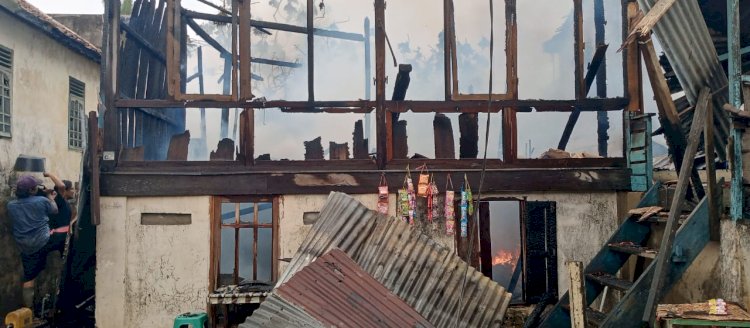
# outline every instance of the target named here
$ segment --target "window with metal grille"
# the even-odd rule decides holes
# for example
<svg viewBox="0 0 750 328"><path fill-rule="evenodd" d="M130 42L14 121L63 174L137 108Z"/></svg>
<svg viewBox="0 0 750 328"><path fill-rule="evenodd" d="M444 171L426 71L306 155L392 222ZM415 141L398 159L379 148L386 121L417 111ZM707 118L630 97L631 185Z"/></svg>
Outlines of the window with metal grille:
<svg viewBox="0 0 750 328"><path fill-rule="evenodd" d="M0 137L11 137L11 107L12 85L13 80L12 75L13 53L11 49L0 46Z"/></svg>
<svg viewBox="0 0 750 328"><path fill-rule="evenodd" d="M257 198L253 199L236 199L222 198L219 207L220 212L219 233L214 235L214 245L215 262L218 267L218 274L215 278L216 287L228 285L236 285L244 281L253 281L271 283L276 280L276 222L277 222L274 203L272 199Z"/></svg>
<svg viewBox="0 0 750 328"><path fill-rule="evenodd" d="M73 149L81 149L83 146L83 121L85 90L85 83L70 77L69 80L69 120L68 133L69 147Z"/></svg>

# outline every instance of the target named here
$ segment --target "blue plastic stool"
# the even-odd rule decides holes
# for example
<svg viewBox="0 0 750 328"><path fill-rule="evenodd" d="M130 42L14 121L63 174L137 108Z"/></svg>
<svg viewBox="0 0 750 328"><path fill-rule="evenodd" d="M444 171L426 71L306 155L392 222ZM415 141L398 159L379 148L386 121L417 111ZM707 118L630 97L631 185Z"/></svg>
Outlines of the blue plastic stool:
<svg viewBox="0 0 750 328"><path fill-rule="evenodd" d="M191 313L189 312L178 315L175 319L174 324L174 328L204 328L208 320L207 314L202 312L196 313Z"/></svg>

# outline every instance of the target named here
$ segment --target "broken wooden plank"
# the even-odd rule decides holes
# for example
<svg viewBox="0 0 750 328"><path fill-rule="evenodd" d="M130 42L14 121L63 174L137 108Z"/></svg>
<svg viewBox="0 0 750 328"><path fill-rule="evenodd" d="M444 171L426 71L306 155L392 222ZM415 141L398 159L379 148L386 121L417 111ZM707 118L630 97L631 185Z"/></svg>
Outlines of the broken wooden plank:
<svg viewBox="0 0 750 328"><path fill-rule="evenodd" d="M170 140L169 147L167 153L167 160L186 161L188 157L188 153L190 138L190 132L186 130L184 133L180 134L173 135Z"/></svg>
<svg viewBox="0 0 750 328"><path fill-rule="evenodd" d="M452 125L450 118L440 113L436 113L433 120L435 154L435 158L438 159L442 158L455 159L455 149Z"/></svg>
<svg viewBox="0 0 750 328"><path fill-rule="evenodd" d="M353 140L353 159L369 159L368 144L368 140L364 138L363 120L357 120L354 125Z"/></svg>
<svg viewBox="0 0 750 328"><path fill-rule="evenodd" d="M324 160L324 154L321 141L321 137L318 137L312 140L304 142L305 151L304 160Z"/></svg>
<svg viewBox="0 0 750 328"><path fill-rule="evenodd" d="M661 17L663 17L676 1L677 0L658 0L651 8L647 14L641 18L637 25L633 28L621 47L618 52L629 44L642 37L649 36L653 27L654 27Z"/></svg>
<svg viewBox="0 0 750 328"><path fill-rule="evenodd" d="M459 158L477 158L478 152L478 115L474 113L463 113L459 115L459 129L460 133L459 144Z"/></svg>
<svg viewBox="0 0 750 328"><path fill-rule="evenodd" d="M566 264L568 270L570 285L569 301L570 307L570 312L571 328L586 328L586 310L587 306L586 301L586 291L584 283L583 263L579 261L568 261Z"/></svg>
<svg viewBox="0 0 750 328"><path fill-rule="evenodd" d="M644 313L642 318L643 322L650 323L654 322L655 314L658 303L666 291L662 290L669 270L674 239L678 228L677 219L686 201L686 197L687 191L690 187L690 180L693 167L693 161L699 145L705 122L707 109L710 96L710 89L704 88L700 93L692 123L689 137L687 147L683 156L683 165L679 172L679 178L671 205L669 217L666 224L664 234L661 241L659 251L660 256L656 258L655 270L648 296Z"/></svg>
<svg viewBox="0 0 750 328"><path fill-rule="evenodd" d="M630 217L638 216L638 221L642 221L662 211L663 209L662 207L658 206L648 206L650 207L637 208L629 210L628 213Z"/></svg>
<svg viewBox="0 0 750 328"><path fill-rule="evenodd" d="M233 161L235 154L235 144L234 140L227 138L223 138L225 139L220 140L217 146L217 151L211 151L210 156L210 160L213 161L219 160L220 161L224 160Z"/></svg>
<svg viewBox="0 0 750 328"><path fill-rule="evenodd" d="M329 142L329 160L345 160L349 159L349 152L348 143L341 143Z"/></svg>

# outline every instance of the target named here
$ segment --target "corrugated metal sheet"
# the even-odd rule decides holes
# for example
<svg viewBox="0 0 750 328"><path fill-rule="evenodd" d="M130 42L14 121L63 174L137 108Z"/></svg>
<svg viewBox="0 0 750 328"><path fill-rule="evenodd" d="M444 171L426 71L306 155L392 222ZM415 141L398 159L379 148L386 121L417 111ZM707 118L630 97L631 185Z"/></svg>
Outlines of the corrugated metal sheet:
<svg viewBox="0 0 750 328"><path fill-rule="evenodd" d="M654 31L683 89L690 104L694 106L701 88L707 86L714 92L713 102L714 106L715 134L716 151L722 159L726 159L726 145L729 132L729 121L726 112L720 107L729 101L727 90L728 78L719 61L717 53L700 8L696 0L681 0L675 2L669 10L658 22L654 27ZM657 0L637 0L640 6L644 12L648 12Z"/></svg>
<svg viewBox="0 0 750 328"><path fill-rule="evenodd" d="M288 281L279 287L275 293L284 300L301 308L308 314L324 324L333 327L431 327L433 326L412 308L364 271L340 249L333 249L298 272ZM253 322L253 317L247 322Z"/></svg>
<svg viewBox="0 0 750 328"><path fill-rule="evenodd" d="M453 327L458 316L458 325L477 327L500 325L512 295L502 287L475 269L470 267L450 250L438 244L403 221L377 214L344 193L331 193L326 204L321 211L319 218L302 244L277 284L277 288L314 260L333 248L340 248L366 272L405 302L436 327ZM466 285L462 290L465 275Z"/></svg>
<svg viewBox="0 0 750 328"><path fill-rule="evenodd" d="M320 328L327 327L305 312L302 308L290 303L276 294L272 294L264 300L260 307L253 312L252 316L247 319L245 323L240 324L238 328L262 327L297 328L295 327L314 328Z"/></svg>

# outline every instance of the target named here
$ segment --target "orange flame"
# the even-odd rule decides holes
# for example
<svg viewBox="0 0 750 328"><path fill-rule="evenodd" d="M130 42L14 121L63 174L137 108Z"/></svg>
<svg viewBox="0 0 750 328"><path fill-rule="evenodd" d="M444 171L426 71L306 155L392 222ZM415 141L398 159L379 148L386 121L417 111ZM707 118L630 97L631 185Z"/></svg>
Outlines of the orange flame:
<svg viewBox="0 0 750 328"><path fill-rule="evenodd" d="M510 265L514 263L518 258L518 251L499 250L496 254L492 259L492 266L499 265Z"/></svg>

